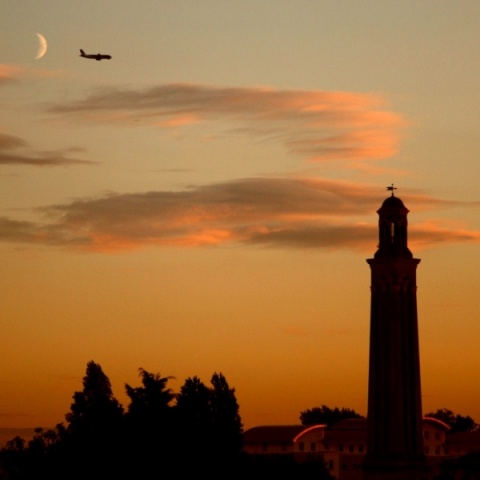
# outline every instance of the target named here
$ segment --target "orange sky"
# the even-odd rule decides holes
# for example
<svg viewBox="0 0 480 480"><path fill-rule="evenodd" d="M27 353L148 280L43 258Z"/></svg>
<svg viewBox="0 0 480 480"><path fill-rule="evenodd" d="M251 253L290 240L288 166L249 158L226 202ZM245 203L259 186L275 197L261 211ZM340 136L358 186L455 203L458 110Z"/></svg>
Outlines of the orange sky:
<svg viewBox="0 0 480 480"><path fill-rule="evenodd" d="M56 0L23 8L16 1L3 5L0 68L0 286L2 290L0 388L0 428L49 427L63 421L90 359L101 365L120 401L126 408L125 384L139 385L138 368L176 378L168 385L177 392L187 377L198 376L207 385L213 372L221 372L236 391L244 426L298 422L301 411L315 406L346 407L365 415L367 397L370 272L366 259L374 255L377 243L377 213L393 182L409 211L409 246L421 262L417 271L423 402L425 412L445 408L480 421L480 392L477 379L480 298L475 291L480 279L478 192L480 36L480 5L474 1L422 3L414 2L345 2L268 0L233 3L197 2L103 2L92 11L76 0L66 8ZM79 49L113 55L111 60L100 62L79 58ZM45 56L37 60L38 32L49 42Z"/></svg>

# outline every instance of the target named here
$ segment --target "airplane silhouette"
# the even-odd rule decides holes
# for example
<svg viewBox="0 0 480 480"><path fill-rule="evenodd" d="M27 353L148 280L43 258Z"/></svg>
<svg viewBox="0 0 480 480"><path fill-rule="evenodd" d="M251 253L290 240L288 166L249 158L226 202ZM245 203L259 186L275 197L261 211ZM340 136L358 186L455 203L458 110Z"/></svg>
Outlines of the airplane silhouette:
<svg viewBox="0 0 480 480"><path fill-rule="evenodd" d="M109 55L104 55L99 53L97 54L85 54L85 53L81 48L80 51L80 56L84 58L93 59L99 61L103 59L110 59L113 58Z"/></svg>

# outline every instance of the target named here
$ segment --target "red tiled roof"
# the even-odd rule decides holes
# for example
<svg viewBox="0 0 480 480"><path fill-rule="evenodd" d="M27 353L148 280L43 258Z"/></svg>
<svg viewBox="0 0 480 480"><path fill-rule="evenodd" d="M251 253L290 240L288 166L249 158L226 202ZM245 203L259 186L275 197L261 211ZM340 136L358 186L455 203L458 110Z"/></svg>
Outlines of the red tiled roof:
<svg viewBox="0 0 480 480"><path fill-rule="evenodd" d="M423 422L425 423L429 423L442 428L446 431L450 430L450 426L448 425L444 422L434 417L423 416Z"/></svg>

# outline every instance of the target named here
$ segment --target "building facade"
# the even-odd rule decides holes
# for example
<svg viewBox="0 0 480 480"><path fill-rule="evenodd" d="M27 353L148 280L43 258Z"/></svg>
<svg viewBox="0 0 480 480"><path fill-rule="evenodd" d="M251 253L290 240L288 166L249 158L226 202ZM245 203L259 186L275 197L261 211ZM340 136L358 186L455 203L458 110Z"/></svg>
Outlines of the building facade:
<svg viewBox="0 0 480 480"><path fill-rule="evenodd" d="M304 426L300 425L270 425L254 427L245 431L243 439L244 451L248 454L274 461L285 455L298 462L324 462L330 474L337 480L364 480L363 464L368 450L366 418L353 418L338 422L330 427L323 425ZM421 427L425 460L424 467L427 471L427 478L434 479L443 472L447 471L452 474L452 479L461 478L462 466L470 455L480 452L480 432L472 432L450 433L448 425L434 418L424 417L421 422ZM476 474L480 471L479 465Z"/></svg>

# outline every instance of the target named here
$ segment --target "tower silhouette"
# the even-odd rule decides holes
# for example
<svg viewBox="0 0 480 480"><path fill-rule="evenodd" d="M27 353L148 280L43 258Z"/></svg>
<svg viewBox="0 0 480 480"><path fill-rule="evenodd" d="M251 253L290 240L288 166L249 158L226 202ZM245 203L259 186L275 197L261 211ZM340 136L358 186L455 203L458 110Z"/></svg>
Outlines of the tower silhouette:
<svg viewBox="0 0 480 480"><path fill-rule="evenodd" d="M379 216L379 245L373 258L367 260L371 270L371 305L367 429L367 452L364 463L364 479L384 479L407 480L425 479L425 458L423 449L421 389L416 290L416 270L420 260L413 257L407 243L407 215L409 211L394 193L395 186L386 187L392 192L377 212Z"/></svg>

